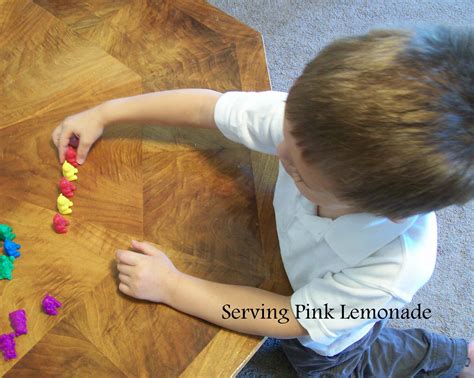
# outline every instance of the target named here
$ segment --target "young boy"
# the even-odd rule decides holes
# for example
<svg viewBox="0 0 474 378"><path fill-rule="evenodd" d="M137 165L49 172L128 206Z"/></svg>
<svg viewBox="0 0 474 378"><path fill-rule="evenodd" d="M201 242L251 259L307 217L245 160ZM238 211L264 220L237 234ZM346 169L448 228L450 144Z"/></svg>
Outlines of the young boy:
<svg viewBox="0 0 474 378"><path fill-rule="evenodd" d="M109 101L95 108L65 119L52 135L62 162L69 138L74 134L80 137L77 162L83 163L92 144L101 136L104 126L122 122L151 122L164 125L217 128L228 138L255 150L279 156L280 164L274 199L274 206L282 260L295 293L288 297L251 287L221 284L193 277L178 271L164 253L146 242L131 241L134 251L117 250L116 256L121 292L134 297L164 303L176 309L239 332L281 338L283 349L299 375L405 377L424 374L449 377L473 375L474 344L462 339L453 339L421 329L402 330L385 327L387 315L400 316L402 309L429 279L434 269L437 245L436 210L474 198L474 86L474 31L439 28L417 32L385 30L375 31L363 36L341 39L329 45L308 65L287 94L279 92L228 92L224 94L209 90L192 89L160 92ZM283 320L231 316L233 309L275 309Z"/></svg>

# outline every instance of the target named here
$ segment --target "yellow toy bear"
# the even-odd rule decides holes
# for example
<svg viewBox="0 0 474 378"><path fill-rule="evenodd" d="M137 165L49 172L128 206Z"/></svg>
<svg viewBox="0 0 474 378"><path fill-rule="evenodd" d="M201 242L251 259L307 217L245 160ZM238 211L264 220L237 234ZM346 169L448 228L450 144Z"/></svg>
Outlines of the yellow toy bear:
<svg viewBox="0 0 474 378"><path fill-rule="evenodd" d="M64 215L70 214L72 213L72 209L69 208L73 206L73 202L71 201L66 197L62 194L61 193L58 197L57 202L57 207L60 213Z"/></svg>
<svg viewBox="0 0 474 378"><path fill-rule="evenodd" d="M62 168L63 176L69 181L73 181L77 180L77 176L76 173L78 173L78 169L76 168L68 162L66 161L63 162Z"/></svg>

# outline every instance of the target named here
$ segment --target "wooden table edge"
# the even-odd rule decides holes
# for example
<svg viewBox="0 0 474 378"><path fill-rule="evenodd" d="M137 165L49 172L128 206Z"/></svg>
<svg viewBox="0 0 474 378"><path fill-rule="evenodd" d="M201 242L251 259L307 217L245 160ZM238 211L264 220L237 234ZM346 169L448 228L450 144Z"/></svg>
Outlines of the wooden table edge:
<svg viewBox="0 0 474 378"><path fill-rule="evenodd" d="M198 376L221 377L235 377L259 349L268 337L245 335L222 329L194 359L179 376L182 377L194 377ZM223 345L230 356L218 360L217 357L223 355Z"/></svg>

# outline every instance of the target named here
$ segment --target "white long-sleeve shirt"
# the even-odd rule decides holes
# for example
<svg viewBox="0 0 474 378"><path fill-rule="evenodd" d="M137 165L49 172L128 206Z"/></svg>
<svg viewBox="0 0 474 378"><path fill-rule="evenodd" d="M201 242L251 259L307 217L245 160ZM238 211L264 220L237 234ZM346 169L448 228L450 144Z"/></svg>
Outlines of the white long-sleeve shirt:
<svg viewBox="0 0 474 378"><path fill-rule="evenodd" d="M289 280L294 290L291 300L292 309L295 315L304 308L313 309L333 309L330 316L308 317L306 312L300 312L298 321L308 332L309 336L298 338L301 343L322 355L332 356L342 351L368 333L378 319L346 319L350 309L383 309L400 308L411 301L413 296L431 277L435 265L437 245L437 232L435 212L406 218L402 223L395 223L386 218L366 213L347 214L334 219L320 217L313 214L314 205L302 195L280 162L273 203L282 260ZM214 119L219 130L229 139L256 151L276 155L277 145L283 141L283 124L285 104L287 93L268 91L264 92L227 92L220 97L215 108Z"/></svg>

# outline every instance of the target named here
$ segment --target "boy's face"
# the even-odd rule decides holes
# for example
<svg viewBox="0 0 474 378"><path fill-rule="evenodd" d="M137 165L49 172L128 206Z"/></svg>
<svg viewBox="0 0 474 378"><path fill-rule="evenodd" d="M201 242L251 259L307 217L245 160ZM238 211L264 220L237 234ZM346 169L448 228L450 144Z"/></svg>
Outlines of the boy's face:
<svg viewBox="0 0 474 378"><path fill-rule="evenodd" d="M307 165L302 158L300 149L297 146L295 140L289 132L291 125L285 116L283 129L284 141L277 146L277 153L286 171L293 179L297 187L304 196L309 200L320 207L340 215L343 214L357 213L362 211L346 204L340 201L332 194L330 181L315 167ZM393 222L400 223L406 219L389 219Z"/></svg>
<svg viewBox="0 0 474 378"><path fill-rule="evenodd" d="M285 116L283 131L284 139L282 143L278 145L277 150L278 156L287 172L293 179L297 187L300 191L307 199L323 208L334 211L355 210L351 207L341 202L332 194L331 187L331 183L322 174L317 168L307 165L302 158L300 149L297 146L294 138L289 132L291 125Z"/></svg>

